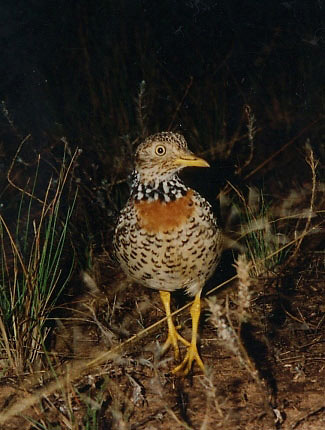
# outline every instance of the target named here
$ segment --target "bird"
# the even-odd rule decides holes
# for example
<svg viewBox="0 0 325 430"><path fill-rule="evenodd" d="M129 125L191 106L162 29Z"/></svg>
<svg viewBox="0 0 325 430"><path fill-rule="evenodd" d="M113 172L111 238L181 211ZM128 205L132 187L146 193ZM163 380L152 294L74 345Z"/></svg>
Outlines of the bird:
<svg viewBox="0 0 325 430"><path fill-rule="evenodd" d="M175 360L180 360L179 342L186 345L187 351L183 361L172 370L173 374L188 375L195 361L205 373L205 367L198 351L197 337L201 306L201 293L204 285L214 272L218 264L222 250L222 235L209 202L193 189L185 185L178 174L184 167L209 167L208 162L191 152L183 135L173 132L167 131L154 134L146 138L136 149L134 160L134 169L131 175L131 186L129 199L119 215L114 234L113 247L115 255L122 269L129 278L137 284L159 291L166 315L168 330L167 339L162 348L162 353L173 347ZM190 311L192 322L192 334L190 342L179 334L172 318L170 301L172 292L181 289L194 298Z"/></svg>

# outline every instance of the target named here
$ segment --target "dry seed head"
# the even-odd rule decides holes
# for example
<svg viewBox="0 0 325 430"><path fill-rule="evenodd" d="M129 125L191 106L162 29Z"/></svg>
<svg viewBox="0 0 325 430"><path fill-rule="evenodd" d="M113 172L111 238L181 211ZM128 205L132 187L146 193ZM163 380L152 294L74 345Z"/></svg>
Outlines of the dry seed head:
<svg viewBox="0 0 325 430"><path fill-rule="evenodd" d="M239 283L238 288L238 309L239 317L242 321L247 318L247 311L250 305L250 301L251 297L249 289L251 285L251 279L249 274L251 267L251 263L247 261L245 254L240 254L237 259L234 265L236 269Z"/></svg>
<svg viewBox="0 0 325 430"><path fill-rule="evenodd" d="M211 322L217 329L217 333L220 340L225 344L227 348L236 355L240 357L240 350L238 344L238 337L231 326L227 322L226 318L223 315L222 307L216 302L216 298L213 297L207 300L211 314L209 318Z"/></svg>

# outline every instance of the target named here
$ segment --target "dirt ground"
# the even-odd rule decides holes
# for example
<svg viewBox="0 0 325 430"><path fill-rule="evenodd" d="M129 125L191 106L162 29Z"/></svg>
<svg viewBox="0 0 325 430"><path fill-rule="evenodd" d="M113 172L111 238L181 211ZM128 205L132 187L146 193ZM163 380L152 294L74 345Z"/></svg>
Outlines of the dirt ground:
<svg viewBox="0 0 325 430"><path fill-rule="evenodd" d="M166 334L165 322L147 335L130 343L115 359L75 381L71 391L80 395L70 395L69 402L61 392L50 393L23 414L46 426L34 425L24 418L16 417L3 424L2 429L28 428L121 429L157 430L170 429L235 429L260 430L279 429L318 430L325 428L325 349L324 252L307 256L300 264L301 269L288 274L260 279L252 284L252 296L249 321L241 328L241 339L253 364L250 368L219 339L217 331L211 322L207 310L203 311L200 338L200 351L208 373L204 376L196 364L188 377L175 377L168 372L174 366L172 350L163 357L159 357L157 344L164 341ZM158 321L164 316L158 293L128 284L120 274L113 287L96 292L92 291L81 297L74 312L88 312L88 317L80 325L71 324L59 330L55 349L67 358L69 351L79 358L95 351L102 352ZM28 392L22 395L22 388L13 377L0 387L0 406L3 411L22 397L28 397ZM97 403L97 422L92 426L82 424L85 411L80 401L84 396ZM230 309L236 298L236 280L231 285L215 294L219 304L230 303ZM180 312L176 319L182 326L182 334L189 339L191 326L188 310ZM67 403L74 413L74 426L68 425ZM182 305L183 296L179 295L174 302Z"/></svg>

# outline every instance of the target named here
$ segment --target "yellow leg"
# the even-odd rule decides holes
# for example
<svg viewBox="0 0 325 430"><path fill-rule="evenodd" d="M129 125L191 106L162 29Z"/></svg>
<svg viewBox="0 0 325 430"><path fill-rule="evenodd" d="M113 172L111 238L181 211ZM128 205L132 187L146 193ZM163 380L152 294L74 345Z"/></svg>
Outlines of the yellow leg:
<svg viewBox="0 0 325 430"><path fill-rule="evenodd" d="M167 319L168 329L168 335L167 339L162 348L162 353L165 353L172 344L174 351L175 359L178 360L179 358L179 353L178 340L187 346L191 344L180 335L177 331L172 319L170 307L170 292L160 291L160 296L165 308L166 315Z"/></svg>
<svg viewBox="0 0 325 430"><path fill-rule="evenodd" d="M190 311L192 319L192 336L191 343L188 347L186 355L184 359L180 365L173 369L172 373L176 373L180 372L184 375L187 375L191 369L193 361L196 361L204 373L205 371L204 365L200 356L197 349L197 337L198 327L201 309L200 292L195 297L195 299L191 307Z"/></svg>

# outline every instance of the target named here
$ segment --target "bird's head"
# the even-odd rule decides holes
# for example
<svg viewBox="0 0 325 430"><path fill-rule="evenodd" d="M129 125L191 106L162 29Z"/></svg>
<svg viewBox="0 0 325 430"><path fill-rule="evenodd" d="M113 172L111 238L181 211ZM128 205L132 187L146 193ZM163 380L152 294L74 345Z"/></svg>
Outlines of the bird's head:
<svg viewBox="0 0 325 430"><path fill-rule="evenodd" d="M161 132L148 137L145 141L138 146L135 156L135 168L139 175L142 183L147 184L158 181L168 180L173 177L176 173L185 167L191 166L202 167L209 167L209 164L203 159L195 155L188 149L186 140L182 135L171 132Z"/></svg>

